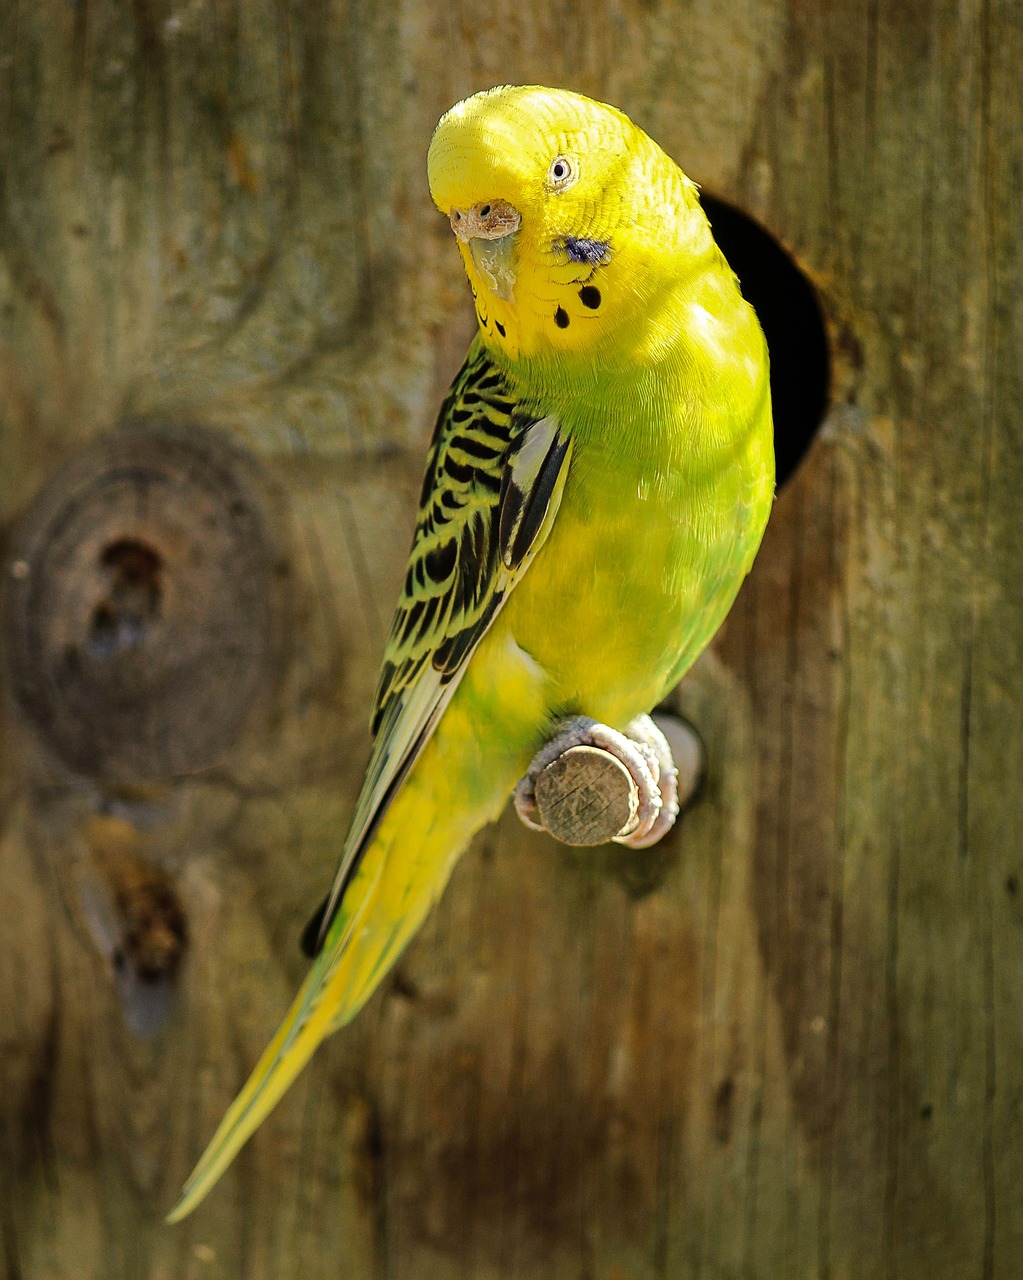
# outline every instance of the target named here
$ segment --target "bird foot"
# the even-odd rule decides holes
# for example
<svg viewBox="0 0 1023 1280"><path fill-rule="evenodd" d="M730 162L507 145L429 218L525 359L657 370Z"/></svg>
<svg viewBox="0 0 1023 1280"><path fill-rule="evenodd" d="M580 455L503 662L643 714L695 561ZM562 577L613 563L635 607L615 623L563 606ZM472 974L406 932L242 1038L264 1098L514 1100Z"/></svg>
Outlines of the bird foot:
<svg viewBox="0 0 1023 1280"><path fill-rule="evenodd" d="M557 734L538 751L514 793L514 803L520 819L533 829L546 830L572 844L596 844L610 839L634 849L647 848L661 839L672 827L679 813L677 773L666 737L649 716L643 715L630 722L622 733L588 717L577 716L563 722ZM574 777L562 782L566 761L579 766L581 782ZM552 803L544 805L544 779L558 774L558 781L551 785ZM609 830L606 822L612 811L616 815Z"/></svg>

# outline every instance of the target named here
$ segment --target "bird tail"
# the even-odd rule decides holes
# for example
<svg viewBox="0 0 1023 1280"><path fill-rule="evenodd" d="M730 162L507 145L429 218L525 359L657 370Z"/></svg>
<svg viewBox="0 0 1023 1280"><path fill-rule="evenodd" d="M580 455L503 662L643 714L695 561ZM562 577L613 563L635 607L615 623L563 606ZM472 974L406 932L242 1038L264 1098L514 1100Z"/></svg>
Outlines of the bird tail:
<svg viewBox="0 0 1023 1280"><path fill-rule="evenodd" d="M314 965L284 1020L244 1086L224 1116L214 1136L185 1184L178 1201L165 1220L169 1223L176 1223L192 1212L207 1195L247 1140L273 1108L305 1065L328 1030L329 1009L325 1002L311 1009L316 991L322 980L318 965Z"/></svg>
<svg viewBox="0 0 1023 1280"><path fill-rule="evenodd" d="M380 831L347 893L331 932L281 1025L223 1120L185 1185L166 1221L174 1224L189 1214L207 1195L250 1136L273 1109L325 1037L355 1016L416 930L442 890L461 845L471 832L462 833L462 840L452 846L448 841L454 833L449 830L435 833L448 839L428 839L411 858L400 857Z"/></svg>
<svg viewBox="0 0 1023 1280"><path fill-rule="evenodd" d="M460 852L475 831L498 814L514 781L524 770L530 750L507 733L504 751L489 736L485 768L482 761L479 739L472 716L454 716L449 712L446 724L435 734L416 767L393 800L346 889L322 947L283 1022L246 1084L227 1112L166 1221L179 1222L203 1200L252 1133L269 1114L325 1037L355 1016L417 930L443 890Z"/></svg>

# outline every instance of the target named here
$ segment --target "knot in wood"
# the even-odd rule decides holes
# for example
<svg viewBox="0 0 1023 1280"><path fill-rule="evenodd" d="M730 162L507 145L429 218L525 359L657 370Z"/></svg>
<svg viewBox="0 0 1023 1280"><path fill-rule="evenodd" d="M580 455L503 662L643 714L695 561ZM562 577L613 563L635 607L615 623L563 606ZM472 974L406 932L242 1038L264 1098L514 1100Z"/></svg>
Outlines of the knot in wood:
<svg viewBox="0 0 1023 1280"><path fill-rule="evenodd" d="M95 440L52 477L21 520L7 567L5 623L7 656L14 695L48 747L74 770L105 781L127 782L167 777L205 767L236 737L274 667L281 629L280 571L267 516L267 494L253 461L219 435L200 427L139 424Z"/></svg>

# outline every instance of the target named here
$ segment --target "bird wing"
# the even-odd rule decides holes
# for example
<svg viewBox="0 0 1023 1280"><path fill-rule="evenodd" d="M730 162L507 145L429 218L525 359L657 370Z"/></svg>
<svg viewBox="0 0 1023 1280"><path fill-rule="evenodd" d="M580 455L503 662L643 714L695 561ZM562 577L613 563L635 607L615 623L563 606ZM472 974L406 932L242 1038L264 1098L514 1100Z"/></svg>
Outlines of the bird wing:
<svg viewBox="0 0 1023 1280"><path fill-rule="evenodd" d="M554 417L523 412L510 383L477 338L441 407L429 452L409 562L380 673L371 726L375 739L366 775L329 897L310 923L307 935L317 926L314 953L320 950L345 892L392 799L421 752L457 686L472 653L549 532L560 503L571 454L571 442Z"/></svg>

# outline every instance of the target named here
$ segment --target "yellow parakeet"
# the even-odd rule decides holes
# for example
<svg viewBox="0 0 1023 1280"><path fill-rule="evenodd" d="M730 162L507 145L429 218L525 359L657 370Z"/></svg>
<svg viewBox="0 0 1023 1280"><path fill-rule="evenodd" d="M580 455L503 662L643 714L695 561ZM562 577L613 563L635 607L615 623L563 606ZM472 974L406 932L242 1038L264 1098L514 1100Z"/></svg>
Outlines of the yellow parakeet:
<svg viewBox="0 0 1023 1280"><path fill-rule="evenodd" d="M411 555L383 664L373 718L373 752L321 927L318 953L293 1006L196 1167L169 1219L177 1221L197 1205L301 1070L321 1040L355 1016L420 925L473 833L498 814L534 755L567 716L587 715L617 730L656 703L681 677L722 622L757 551L772 503L774 471L768 361L762 330L712 237L694 183L621 111L571 92L538 87L502 87L471 96L443 115L429 148L428 171L432 198L451 222L473 294L480 327L440 413L429 454Z"/></svg>

